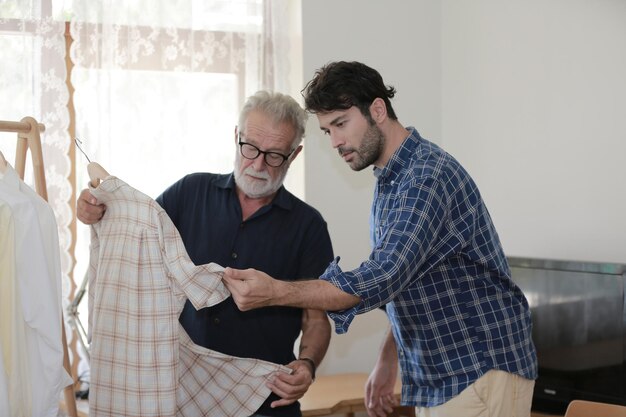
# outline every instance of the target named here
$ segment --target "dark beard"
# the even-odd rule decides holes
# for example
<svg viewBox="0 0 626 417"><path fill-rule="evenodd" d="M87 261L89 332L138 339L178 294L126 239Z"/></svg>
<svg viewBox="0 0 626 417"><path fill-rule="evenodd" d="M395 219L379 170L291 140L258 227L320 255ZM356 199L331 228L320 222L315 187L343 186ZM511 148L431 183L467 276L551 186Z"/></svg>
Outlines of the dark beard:
<svg viewBox="0 0 626 417"><path fill-rule="evenodd" d="M379 128L373 123L369 123L368 128L363 137L363 140L359 148L355 151L356 157L350 164L351 169L355 171L360 171L369 166L379 159L383 151L385 140L384 136Z"/></svg>

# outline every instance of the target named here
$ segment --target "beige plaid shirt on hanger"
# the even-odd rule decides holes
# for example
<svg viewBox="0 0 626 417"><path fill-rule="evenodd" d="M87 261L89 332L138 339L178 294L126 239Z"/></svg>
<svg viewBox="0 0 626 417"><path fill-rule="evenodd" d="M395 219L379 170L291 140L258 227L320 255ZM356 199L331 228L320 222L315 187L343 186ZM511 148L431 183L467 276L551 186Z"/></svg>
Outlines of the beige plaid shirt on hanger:
<svg viewBox="0 0 626 417"><path fill-rule="evenodd" d="M289 368L260 360L234 357L216 352L194 344L177 321L187 297L197 309L220 303L230 295L221 281L222 267L214 263L197 266L190 260L177 230L165 212L154 200L115 177L108 177L96 188L90 188L91 193L108 207L101 221L92 226L89 275L89 300L90 358L91 373L89 407L91 416L193 416L244 417L254 413L271 392L265 385L269 376L276 372L292 372Z"/></svg>

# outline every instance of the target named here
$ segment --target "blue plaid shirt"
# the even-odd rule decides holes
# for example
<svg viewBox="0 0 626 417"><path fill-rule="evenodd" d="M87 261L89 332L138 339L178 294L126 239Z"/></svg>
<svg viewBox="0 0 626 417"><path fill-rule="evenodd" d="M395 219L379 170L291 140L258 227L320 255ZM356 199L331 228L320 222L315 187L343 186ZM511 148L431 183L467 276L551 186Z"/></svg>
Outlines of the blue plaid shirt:
<svg viewBox="0 0 626 417"><path fill-rule="evenodd" d="M510 270L491 218L475 184L469 175L455 159L436 145L420 137L417 131L411 127L409 136L383 169L374 168L377 181L370 221L373 245L371 256L355 270L343 272L338 265L339 258L335 259L321 277L346 292L361 297L362 303L347 310L328 313L334 321L338 333L345 333L355 315L385 306L396 342L403 384L402 401L404 405L428 407L439 405L451 399L491 369L498 369L533 379L537 378L537 358L531 335L531 318L527 300L512 280Z"/></svg>

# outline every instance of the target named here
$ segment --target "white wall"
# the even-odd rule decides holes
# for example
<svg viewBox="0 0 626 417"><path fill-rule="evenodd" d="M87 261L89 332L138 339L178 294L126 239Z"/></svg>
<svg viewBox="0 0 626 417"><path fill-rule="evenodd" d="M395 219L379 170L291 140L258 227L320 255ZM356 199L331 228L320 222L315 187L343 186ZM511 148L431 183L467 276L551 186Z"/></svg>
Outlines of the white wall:
<svg viewBox="0 0 626 417"><path fill-rule="evenodd" d="M401 0L370 2L359 0L303 0L303 70L305 83L321 65L333 60L360 60L379 70L386 82L399 89L393 104L403 125L415 125L424 136L440 144L459 159L474 177L486 199L508 255L599 261L626 262L626 4L621 0L475 0L468 2L453 0ZM369 254L368 217L374 180L370 170L354 173L343 163L318 130L316 118L312 118L305 141L305 198L326 216L335 248L344 268L354 267ZM357 318L347 335L335 336L320 373L371 370L387 320L379 311Z"/></svg>
<svg viewBox="0 0 626 417"><path fill-rule="evenodd" d="M443 86L442 127L444 148L459 158L477 181L494 219L507 254L521 256L626 263L626 2L622 0L581 0L479 1L465 2L449 0L444 2L442 24Z"/></svg>

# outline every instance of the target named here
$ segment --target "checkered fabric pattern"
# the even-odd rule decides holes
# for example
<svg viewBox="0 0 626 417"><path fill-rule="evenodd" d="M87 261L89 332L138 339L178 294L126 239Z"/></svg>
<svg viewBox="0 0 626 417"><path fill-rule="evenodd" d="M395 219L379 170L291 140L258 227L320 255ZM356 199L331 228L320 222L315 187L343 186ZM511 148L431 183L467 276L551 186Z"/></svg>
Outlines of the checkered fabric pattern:
<svg viewBox="0 0 626 417"><path fill-rule="evenodd" d="M221 281L222 267L214 263L197 266L190 260L178 232L165 212L154 200L115 177L109 177L90 192L108 207L101 221L92 226L89 275L89 325L91 340L90 416L186 416L243 417L254 413L271 392L264 384L273 372L292 372L286 367L254 359L232 357L194 345L177 321L187 297L197 309L220 303L230 295Z"/></svg>

